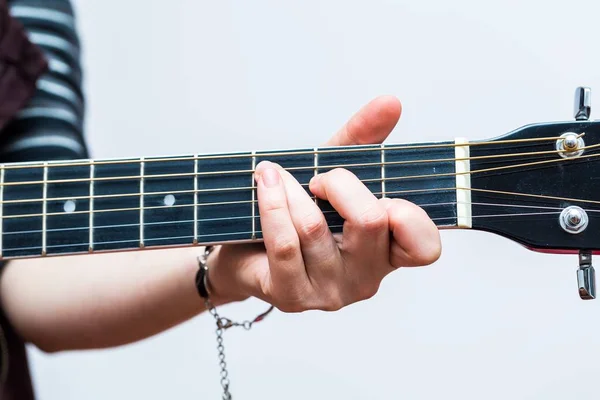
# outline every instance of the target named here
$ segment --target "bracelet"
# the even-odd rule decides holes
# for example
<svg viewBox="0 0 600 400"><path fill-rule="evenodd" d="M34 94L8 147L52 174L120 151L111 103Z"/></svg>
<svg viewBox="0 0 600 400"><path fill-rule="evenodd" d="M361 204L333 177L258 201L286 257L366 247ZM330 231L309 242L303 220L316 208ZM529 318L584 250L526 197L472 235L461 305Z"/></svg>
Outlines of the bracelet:
<svg viewBox="0 0 600 400"><path fill-rule="evenodd" d="M208 284L208 278L207 280L208 268L207 261L209 256L214 250L214 246L207 246L202 256L198 257L199 267L198 271L196 275L196 285L199 295L204 299L209 301L210 295Z"/></svg>
<svg viewBox="0 0 600 400"><path fill-rule="evenodd" d="M218 345L217 349L219 353L219 362L221 369L221 384L223 388L223 399L231 399L231 395L229 389L230 382L228 378L228 372L226 366L222 334L224 330L234 326L241 326L247 330L251 329L252 325L257 322L262 321L274 308L273 304L264 312L256 317L251 321L245 321L242 323L234 322L227 318L221 317L218 313L215 307L210 300L211 294L210 284L208 276L209 267L208 264L208 257L214 250L214 246L206 246L202 255L198 257L199 268L195 280L197 290L201 298L203 298L207 309L215 319L217 327L216 332Z"/></svg>

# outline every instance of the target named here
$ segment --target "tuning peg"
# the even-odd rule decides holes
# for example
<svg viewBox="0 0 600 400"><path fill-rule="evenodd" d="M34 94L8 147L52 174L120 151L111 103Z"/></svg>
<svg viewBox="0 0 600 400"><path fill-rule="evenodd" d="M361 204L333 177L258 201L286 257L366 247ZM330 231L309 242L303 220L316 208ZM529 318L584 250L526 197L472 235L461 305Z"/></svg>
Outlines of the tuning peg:
<svg viewBox="0 0 600 400"><path fill-rule="evenodd" d="M589 120L591 111L591 89L587 87L578 87L575 92L574 114L574 118L579 121Z"/></svg>
<svg viewBox="0 0 600 400"><path fill-rule="evenodd" d="M592 262L592 253L587 251L580 251L579 256L579 268L577 272L577 281L580 298L584 300L596 299L595 286L595 271Z"/></svg>

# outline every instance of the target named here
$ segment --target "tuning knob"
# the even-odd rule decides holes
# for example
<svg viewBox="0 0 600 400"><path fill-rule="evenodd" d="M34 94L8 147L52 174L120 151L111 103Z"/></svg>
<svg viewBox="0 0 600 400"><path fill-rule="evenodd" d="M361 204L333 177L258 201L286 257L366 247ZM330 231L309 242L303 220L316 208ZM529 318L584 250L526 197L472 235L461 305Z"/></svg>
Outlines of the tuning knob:
<svg viewBox="0 0 600 400"><path fill-rule="evenodd" d="M579 294L582 300L590 300L596 298L595 287L595 271L592 262L592 256L591 252L585 251L581 251L579 254L579 268L577 272L577 281Z"/></svg>
<svg viewBox="0 0 600 400"><path fill-rule="evenodd" d="M587 87L578 87L575 92L574 114L574 118L579 121L589 120L591 113L591 89Z"/></svg>

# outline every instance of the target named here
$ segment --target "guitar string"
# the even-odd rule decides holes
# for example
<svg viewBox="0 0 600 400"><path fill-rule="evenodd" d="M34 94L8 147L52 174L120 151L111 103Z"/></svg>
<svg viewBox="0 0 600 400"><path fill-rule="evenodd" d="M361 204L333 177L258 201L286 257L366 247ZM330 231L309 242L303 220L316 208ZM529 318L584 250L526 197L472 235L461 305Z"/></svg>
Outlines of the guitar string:
<svg viewBox="0 0 600 400"><path fill-rule="evenodd" d="M498 191L472 188L461 188L452 187L448 188L421 189L405 191L396 191L405 193L424 192L438 190L472 190L486 191L491 193L524 196L547 199L593 203L594 204L600 204L600 201L567 198L543 195L539 195ZM520 164L469 171L465 173L471 174L509 169L512 168L521 167L566 161L575 162L600 156L600 154L583 155L574 160L563 158ZM146 209L155 209L198 206L198 207L231 204L255 203L259 200L246 200L242 201L219 202L211 203L201 203L189 205L154 206L144 207ZM4 212L0 219L21 218L55 215L66 215L62 212L54 213L35 213L29 214L7 215ZM98 209L91 212L95 213L117 212L128 211L139 211L141 207L130 207L128 208L104 209ZM421 175L413 176L412 178L451 176L460 175L457 173L451 173L447 174L441 174ZM74 211L68 214L87 214L91 211ZM407 179L408 177L386 178L387 181L402 179ZM360 181L364 183L374 180L365 179ZM374 181L380 182L381 178Z"/></svg>
<svg viewBox="0 0 600 400"><path fill-rule="evenodd" d="M252 203L257 204L259 200L236 200L236 201L205 203L177 204L166 206L152 206L144 207L144 210L165 209L196 207L206 207L230 205L250 204ZM386 191L386 195L405 193L403 194L418 193L424 193L436 191L451 191L456 190L456 187L450 187L448 188L418 189L401 191ZM141 207L128 207L130 208L108 209L94 209L91 213L95 214L115 212L139 211ZM37 217L45 215L41 213L34 213L32 214L2 215L0 219L11 219ZM46 213L45 216L61 216L83 214L89 214L91 211L84 210L82 211L62 212ZM381 194L381 192L372 192L374 195ZM314 196L309 195L310 199L315 200Z"/></svg>
<svg viewBox="0 0 600 400"><path fill-rule="evenodd" d="M382 148L380 144L375 144L344 146L339 147L329 146L305 151L301 150L293 150L267 151L254 155L261 157L269 157L326 154L330 153L337 154L348 152L375 152L401 150L409 150L433 148L449 148L471 146L482 146L499 144L532 143L561 140L561 137L544 137L540 138L512 139L504 140L471 142L465 143L453 143L449 142L423 145L409 145L397 144ZM189 156L157 157L147 158L143 159L145 163L178 161L197 161L216 159L247 158L248 159L254 156L250 153L240 153L230 154L224 153L220 154ZM85 160L61 161L53 161L48 163L48 168L100 165L131 164L138 164L142 161L139 159L114 159L112 160ZM14 169L20 169L39 168L44 166L39 162L21 162L0 165L0 168L7 170ZM579 138L585 135L585 133L580 133L575 138Z"/></svg>
<svg viewBox="0 0 600 400"><path fill-rule="evenodd" d="M414 189L410 190L386 191L385 195L425 193L439 191L446 191L465 190L514 196L520 196L541 199L555 200L587 203L594 204L600 204L600 201L553 196L522 193L484 189L460 187L448 187L446 188ZM27 214L7 215L6 210L0 218L0 220L49 216L85 214L96 214L114 212L139 211L141 207L127 207L129 208L107 209L96 209L90 212L89 210L66 212L56 212L36 213ZM199 203L178 205L176 204L168 206L152 206L144 207L144 210L163 209L194 207L204 207L230 205L238 205L243 204L258 203L258 200L235 200L237 201L206 203ZM371 192L374 194L381 194L381 192ZM313 195L308 197L314 199ZM595 155L600 157L600 154Z"/></svg>
<svg viewBox="0 0 600 400"><path fill-rule="evenodd" d="M532 216L556 214L560 214L560 212L541 212L539 213L518 213L494 214L475 216L473 218L488 218L509 217ZM244 232L231 232L215 234L199 234L197 238L208 237L213 238L217 236L224 237L222 236L244 235L248 236L252 234L251 230ZM193 239L195 235L183 235L185 236L149 238L145 238L145 242L152 242L164 240ZM93 243L95 248L102 245L108 245L122 243L139 243L139 238L134 239L113 241L95 242ZM51 245L47 245L45 249L52 249L70 247L89 246L89 242L83 242L83 243ZM31 246L27 247L7 248L3 249L4 253L11 251L37 250L42 248L42 246ZM456 217L440 217L431 219L435 222L443 220L453 219ZM344 225L332 225L328 227L332 230L345 227ZM262 230L257 230L255 234L263 234ZM177 243L184 246L187 243ZM259 241L262 239L258 239L255 241Z"/></svg>
<svg viewBox="0 0 600 400"><path fill-rule="evenodd" d="M384 192L387 195L425 193L439 191L447 191L464 190L512 196L519 196L543 199L600 204L600 201L564 197L541 195L484 189L460 187L448 187L446 188L416 189L411 190L389 191ZM61 216L83 214L95 214L115 212L140 211L141 207L128 207L130 208L108 209L96 209L92 211L82 210L84 211L60 212L34 213L30 214L4 215L0 216L0 220L8 219L27 218L45 216ZM259 200L240 200L236 201L208 203L197 203L177 205L177 204L166 206L150 206L144 207L144 210L167 209L194 207L202 207L247 204L253 203L257 204ZM371 192L375 195L383 193L381 192ZM314 200L315 196L308 196Z"/></svg>
<svg viewBox="0 0 600 400"><path fill-rule="evenodd" d="M464 202L443 202L439 203L417 204L420 208L438 207L441 206L463 204L493 207L503 207L548 210L557 210L561 211L564 209L560 207L534 206L528 205L518 205L506 203ZM223 221L256 219L260 220L260 215L244 215L244 216L213 218L202 218L197 220L196 223ZM174 220L155 222L144 222L144 226L161 226L177 224L194 223L195 219L186 219L184 220ZM98 225L94 225L93 230L106 229L133 227L139 228L140 223L130 223L128 224ZM78 226L76 227L46 229L47 233L65 232L83 230L88 230L90 226ZM42 233L44 230L28 230L26 231L3 232L4 235L12 235L35 234ZM334 214L339 214L334 210L322 210L323 215ZM600 209L583 209L589 213L600 213ZM434 220L445 219L451 219L457 217L446 217L442 218L435 218ZM481 216L474 216L472 218L480 218ZM523 215L521 214L512 214L515 215Z"/></svg>
<svg viewBox="0 0 600 400"><path fill-rule="evenodd" d="M219 171L164 174L150 175L137 175L106 177L64 179L11 182L6 182L0 183L0 186L19 186L43 184L74 183L85 183L103 181L143 180L189 177L204 177L214 175L230 175L255 173L255 169L245 170ZM336 168L369 167L376 167L400 165L408 165L426 163L451 162L477 160L500 158L521 157L525 158L533 156L559 154L567 151L565 150L548 151L502 154L481 156L457 158L393 161L366 163L342 164L327 165L319 166L320 169L330 170ZM286 167L285 170L290 171L314 171L315 166L308 167ZM580 150L588 150L600 147L600 143L593 145L584 147ZM241 188L220 188L216 189L208 189L208 191L223 190L221 191L234 190L238 190ZM255 187L248 187L242 189L255 189Z"/></svg>
<svg viewBox="0 0 600 400"><path fill-rule="evenodd" d="M600 156L597 152L572 159L563 158L495 167L468 171L457 173L426 174L407 176L378 178L362 179L363 183L396 181L408 179L435 178L446 176L455 176L463 174L472 174L486 172L536 165L568 161L575 162L580 161L585 158L591 158ZM131 193L100 195L95 194L92 196L77 196L42 199L37 198L25 199L1 200L0 204L19 204L46 201L59 201L68 200L91 199L95 200L105 198L121 198L135 196L141 196L140 192L136 193ZM218 193L246 190L256 190L257 186L248 186L246 187L216 188L191 190L151 192L145 192L144 196L168 194ZM92 179L82 179L78 182L90 182ZM50 180L46 184L56 183L60 182ZM126 211L130 209L116 209L113 211ZM24 185L32 183L16 183L16 185ZM309 184L301 184L301 186L308 188ZM600 147L600 143L589 147ZM33 182L40 185L45 181ZM26 216L36 216L34 213ZM148 180L148 175L143 177ZM377 163L376 165L381 165L381 163ZM287 167L283 169L289 170Z"/></svg>

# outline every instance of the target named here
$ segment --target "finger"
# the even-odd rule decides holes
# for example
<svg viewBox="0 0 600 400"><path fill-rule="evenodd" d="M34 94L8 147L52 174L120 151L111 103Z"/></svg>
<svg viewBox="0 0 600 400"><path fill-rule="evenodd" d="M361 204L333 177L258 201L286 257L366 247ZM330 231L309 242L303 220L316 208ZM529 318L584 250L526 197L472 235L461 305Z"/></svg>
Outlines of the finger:
<svg viewBox="0 0 600 400"><path fill-rule="evenodd" d="M298 235L305 266L312 283L321 276L332 275L332 267L339 263L339 250L336 242L328 226L325 218L321 210L307 192L289 172L281 169L280 173L285 187L290 215Z"/></svg>
<svg viewBox="0 0 600 400"><path fill-rule="evenodd" d="M349 253L355 259L370 266L375 266L383 264L386 269L391 269L389 262L389 239L388 216L385 208L364 184L353 174L349 171L344 169L334 169L334 170L318 175L310 182L310 189L315 195L329 202L345 221L343 231L342 242L340 246L342 253Z"/></svg>
<svg viewBox="0 0 600 400"><path fill-rule="evenodd" d="M402 110L402 106L399 100L392 96L381 96L376 98L360 109L325 145L328 146L343 146L367 144L378 144L383 142L389 135L396 125L401 115Z"/></svg>
<svg viewBox="0 0 600 400"><path fill-rule="evenodd" d="M273 285L272 289L280 291L302 289L308 282L300 248L299 239L289 213L287 198L284 186L279 171L272 162L261 162L256 169L257 194L263 239L270 265L270 274Z"/></svg>
<svg viewBox="0 0 600 400"><path fill-rule="evenodd" d="M390 229L394 235L390 249L390 263L396 268L400 267L423 266L431 264L437 260L441 254L441 242L438 228L423 209L410 202L399 199L382 199L388 214L390 223Z"/></svg>

